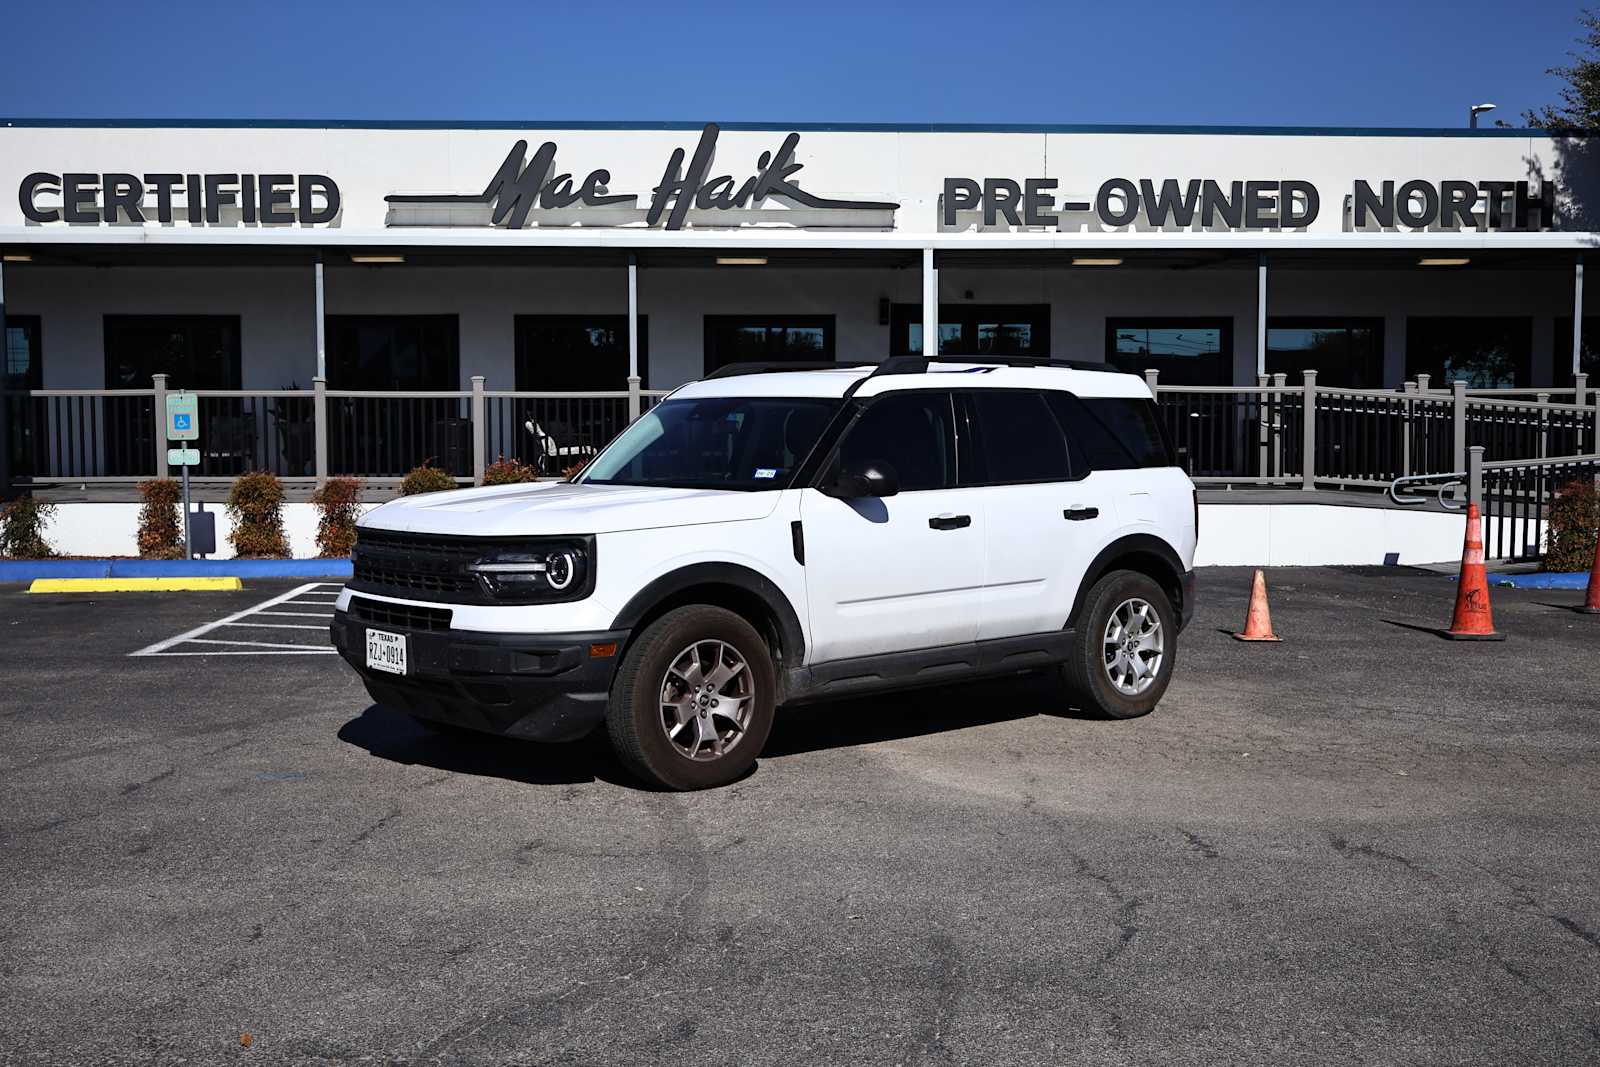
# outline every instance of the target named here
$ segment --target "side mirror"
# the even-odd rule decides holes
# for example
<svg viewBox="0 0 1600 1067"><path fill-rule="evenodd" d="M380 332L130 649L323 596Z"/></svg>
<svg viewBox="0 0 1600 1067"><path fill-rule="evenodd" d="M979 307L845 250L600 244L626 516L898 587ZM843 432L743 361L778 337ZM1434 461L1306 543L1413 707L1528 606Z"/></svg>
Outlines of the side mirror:
<svg viewBox="0 0 1600 1067"><path fill-rule="evenodd" d="M900 490L898 476L891 465L883 462L868 462L855 469L841 472L828 494L841 499L880 498L897 495Z"/></svg>

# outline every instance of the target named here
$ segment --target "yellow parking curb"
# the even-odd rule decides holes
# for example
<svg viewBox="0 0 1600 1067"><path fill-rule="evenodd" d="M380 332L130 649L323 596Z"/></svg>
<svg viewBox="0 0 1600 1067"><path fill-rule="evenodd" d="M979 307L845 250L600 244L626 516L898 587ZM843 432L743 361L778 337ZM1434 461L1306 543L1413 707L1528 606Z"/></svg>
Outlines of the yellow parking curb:
<svg viewBox="0 0 1600 1067"><path fill-rule="evenodd" d="M237 590L243 588L239 577L206 577L101 578L39 578L30 583L29 593L83 593L106 592Z"/></svg>

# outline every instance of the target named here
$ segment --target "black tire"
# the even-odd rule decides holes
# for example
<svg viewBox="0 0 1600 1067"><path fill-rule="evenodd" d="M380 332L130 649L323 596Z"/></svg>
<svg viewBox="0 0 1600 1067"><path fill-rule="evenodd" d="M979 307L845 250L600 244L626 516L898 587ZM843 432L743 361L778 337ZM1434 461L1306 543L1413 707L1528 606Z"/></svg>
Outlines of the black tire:
<svg viewBox="0 0 1600 1067"><path fill-rule="evenodd" d="M749 621L730 611L708 605L690 605L670 611L646 627L628 647L609 694L606 723L613 747L624 764L643 780L673 790L705 789L728 784L745 775L755 763L769 735L774 718L776 675L769 647ZM690 662L690 675L698 668L702 682L708 676L703 667L722 654L715 651L717 643L732 651L748 672L747 680L736 672L725 685L733 691L693 689L697 723L683 723L678 740L669 735L663 696L668 691L678 698L691 691L682 674L668 670ZM715 707L734 708L744 719L742 731L734 729L736 722ZM719 741L726 746L718 755Z"/></svg>
<svg viewBox="0 0 1600 1067"><path fill-rule="evenodd" d="M1151 578L1133 571L1115 571L1103 577L1087 592L1069 657L1059 670L1062 682L1077 707L1117 719L1129 719L1147 714L1159 703L1170 682L1178 651L1176 614L1166 592ZM1124 675L1131 686L1141 686L1136 694L1125 691L1114 681L1105 654L1107 632L1112 614L1131 601L1148 604L1159 621L1163 649L1153 669L1146 651L1138 654L1151 676L1148 683L1136 676Z"/></svg>

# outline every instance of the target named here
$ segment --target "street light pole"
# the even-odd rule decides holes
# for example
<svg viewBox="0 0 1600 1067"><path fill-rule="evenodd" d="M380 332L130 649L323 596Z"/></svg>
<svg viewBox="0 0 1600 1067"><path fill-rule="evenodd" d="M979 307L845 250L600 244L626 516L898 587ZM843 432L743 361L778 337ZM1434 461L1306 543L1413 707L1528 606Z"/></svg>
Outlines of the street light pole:
<svg viewBox="0 0 1600 1067"><path fill-rule="evenodd" d="M1478 116L1482 113L1493 110L1498 106L1493 103L1482 103L1473 105L1469 109L1469 128L1475 129L1478 128Z"/></svg>

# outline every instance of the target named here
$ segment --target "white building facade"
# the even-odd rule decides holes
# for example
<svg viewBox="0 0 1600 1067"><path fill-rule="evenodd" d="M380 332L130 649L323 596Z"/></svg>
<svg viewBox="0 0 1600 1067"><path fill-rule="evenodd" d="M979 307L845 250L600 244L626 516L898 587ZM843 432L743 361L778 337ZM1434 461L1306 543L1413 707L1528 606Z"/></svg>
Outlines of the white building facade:
<svg viewBox="0 0 1600 1067"><path fill-rule="evenodd" d="M625 389L629 263L633 264L639 374L647 387L669 388L735 358L873 359L920 350L935 291L942 351L1098 360L1160 368L1164 381L1233 385L1316 366L1325 383L1390 388L1419 373L1472 373L1475 385L1570 386L1579 264L1590 243L1588 142L1523 131L1464 131L793 127L320 127L304 124L8 124L0 129L0 223L11 388L134 387L164 368L173 387L284 388L323 374L331 388L464 388L474 374L498 389ZM319 366L318 297L325 317Z"/></svg>

